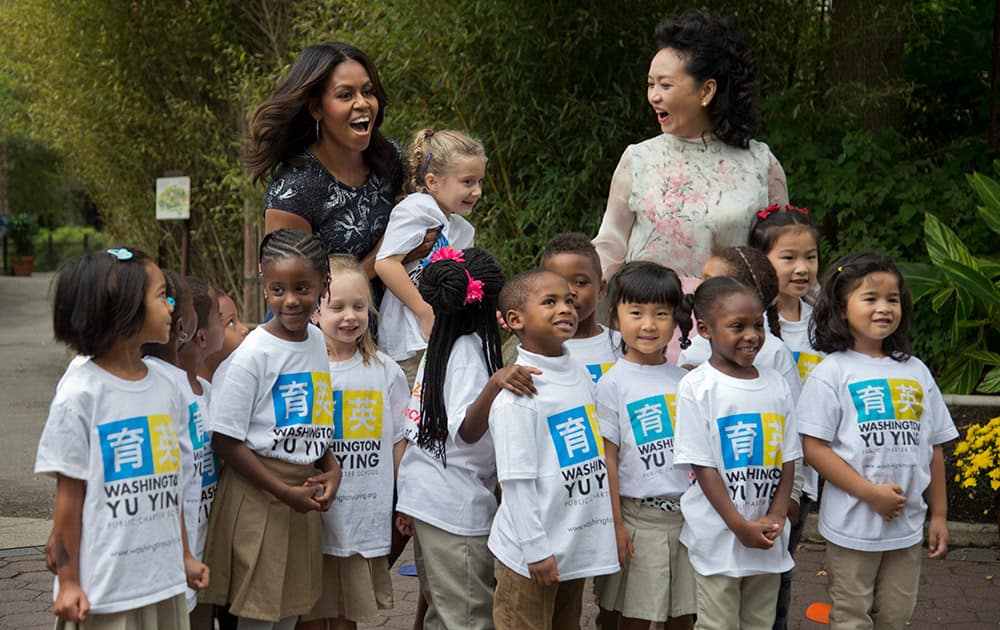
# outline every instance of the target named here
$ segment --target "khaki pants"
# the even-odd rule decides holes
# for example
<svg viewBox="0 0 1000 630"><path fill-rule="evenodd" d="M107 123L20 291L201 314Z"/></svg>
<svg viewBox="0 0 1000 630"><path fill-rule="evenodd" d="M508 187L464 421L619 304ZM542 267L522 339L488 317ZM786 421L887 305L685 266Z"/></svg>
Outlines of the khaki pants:
<svg viewBox="0 0 1000 630"><path fill-rule="evenodd" d="M492 630L493 587L495 582L493 558L487 547L488 536L469 537L455 535L416 519L412 519L414 534L414 553L422 594L428 606L423 625L424 630Z"/></svg>
<svg viewBox="0 0 1000 630"><path fill-rule="evenodd" d="M904 628L909 621L915 607L923 549L919 543L908 548L882 552L858 551L827 543L826 563L829 576L829 593L832 603L830 618L831 628L837 630L892 630Z"/></svg>
<svg viewBox="0 0 1000 630"><path fill-rule="evenodd" d="M697 615L696 630L714 630L725 628L738 628L742 630L771 630L774 622L778 591L780 586L780 573L755 575L738 578L721 575L704 576L696 573L697 597Z"/></svg>
<svg viewBox="0 0 1000 630"><path fill-rule="evenodd" d="M494 599L493 618L497 630L579 630L585 579L579 579L562 582L549 586L544 586L522 576L500 563L500 574Z"/></svg>

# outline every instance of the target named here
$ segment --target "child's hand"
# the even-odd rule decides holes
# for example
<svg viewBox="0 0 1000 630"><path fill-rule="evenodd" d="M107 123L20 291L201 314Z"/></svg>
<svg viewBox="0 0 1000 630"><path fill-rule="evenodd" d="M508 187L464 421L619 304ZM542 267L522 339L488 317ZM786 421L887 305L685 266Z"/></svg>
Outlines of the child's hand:
<svg viewBox="0 0 1000 630"><path fill-rule="evenodd" d="M772 541L773 541L782 533L787 516L769 513L757 521L762 524L767 524L773 526L771 529L765 532L765 536Z"/></svg>
<svg viewBox="0 0 1000 630"><path fill-rule="evenodd" d="M209 567L189 553L184 558L184 566L186 577L188 587L194 590L203 590L209 586Z"/></svg>
<svg viewBox="0 0 1000 630"><path fill-rule="evenodd" d="M520 397L532 397L538 392L532 381L532 375L541 375L542 371L536 368L517 365L513 365L502 368L494 373L491 379L498 386L511 392Z"/></svg>
<svg viewBox="0 0 1000 630"><path fill-rule="evenodd" d="M532 580L536 583L545 586L549 586L559 582L559 574L554 555L541 561L532 563L528 563L528 569Z"/></svg>
<svg viewBox="0 0 1000 630"><path fill-rule="evenodd" d="M885 521L890 521L900 514L906 502L906 498L901 487L897 484L874 484L866 500L872 509L882 516Z"/></svg>
<svg viewBox="0 0 1000 630"><path fill-rule="evenodd" d="M496 313L497 322L499 327L504 330L511 331L503 316L502 312L499 310L497 310Z"/></svg>
<svg viewBox="0 0 1000 630"><path fill-rule="evenodd" d="M765 549L769 549L773 546L775 538L779 530L777 524L763 519L755 521L744 520L734 531L734 532L741 544L748 548Z"/></svg>
<svg viewBox="0 0 1000 630"><path fill-rule="evenodd" d="M626 528L623 526L616 526L615 529L619 563L623 569L626 565L626 560L634 556L635 552L633 541Z"/></svg>
<svg viewBox="0 0 1000 630"><path fill-rule="evenodd" d="M328 471L322 473L308 478L305 483L305 487L311 487L314 493L314 497L318 504L320 511L327 511L335 498L342 478L342 469L338 466Z"/></svg>
<svg viewBox="0 0 1000 630"><path fill-rule="evenodd" d="M56 616L66 621L78 623L86 619L90 609L89 601L86 595L77 582L60 580L58 595L53 606L53 611Z"/></svg>
<svg viewBox="0 0 1000 630"><path fill-rule="evenodd" d="M412 521L409 516L401 513L397 513L395 519L395 524L398 531L404 536L413 537L413 532Z"/></svg>
<svg viewBox="0 0 1000 630"><path fill-rule="evenodd" d="M304 484L301 486L287 486L282 496L278 498L297 512L302 513L315 510L321 510L320 504L316 498L316 487Z"/></svg>
<svg viewBox="0 0 1000 630"><path fill-rule="evenodd" d="M936 517L932 516L929 523L928 532L928 558L942 558L948 553L949 534L947 527L947 520L943 517Z"/></svg>

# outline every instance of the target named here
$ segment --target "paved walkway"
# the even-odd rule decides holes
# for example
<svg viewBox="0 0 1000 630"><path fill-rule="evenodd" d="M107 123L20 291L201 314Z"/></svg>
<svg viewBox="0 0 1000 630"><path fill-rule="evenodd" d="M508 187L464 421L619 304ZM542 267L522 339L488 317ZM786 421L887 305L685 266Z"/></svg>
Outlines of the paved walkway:
<svg viewBox="0 0 1000 630"><path fill-rule="evenodd" d="M45 569L41 546L48 535L54 485L53 480L32 475L35 450L54 387L68 359L68 353L52 340L48 294L52 274L38 274L28 279L0 276L0 411L5 448L0 463L0 630L48 629L52 627L51 602L52 576ZM922 567L920 597L910 629L1000 629L1000 551L993 549L956 549L943 561L925 561ZM805 608L812 602L826 601L822 544L805 544L798 553L790 628L806 630L823 627L804 618ZM417 598L417 579L392 573L396 606L377 622L361 628L411 629ZM596 608L588 595L584 608L582 628L592 628ZM399 563L412 563L409 549Z"/></svg>

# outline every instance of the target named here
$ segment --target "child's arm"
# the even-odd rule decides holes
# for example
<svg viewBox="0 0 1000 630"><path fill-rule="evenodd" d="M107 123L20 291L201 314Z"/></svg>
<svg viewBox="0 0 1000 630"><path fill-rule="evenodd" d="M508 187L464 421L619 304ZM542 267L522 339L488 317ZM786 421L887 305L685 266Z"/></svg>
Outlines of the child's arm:
<svg viewBox="0 0 1000 630"><path fill-rule="evenodd" d="M334 500L342 478L342 469L330 450L328 449L322 458L316 461L316 465L323 473L309 477L304 484L306 487L319 486L323 489L315 498L319 504L319 511L327 511Z"/></svg>
<svg viewBox="0 0 1000 630"><path fill-rule="evenodd" d="M407 447L407 441L404 439L400 439L393 445L393 455L394 479L398 477L398 473L399 465Z"/></svg>
<svg viewBox="0 0 1000 630"><path fill-rule="evenodd" d="M59 593L54 603L53 610L56 616L70 622L79 622L86 619L90 606L86 595L80 586L79 569L79 551L82 528L83 505L86 491L86 482L58 474L57 483L52 538L53 554L56 575L59 580Z"/></svg>
<svg viewBox="0 0 1000 630"><path fill-rule="evenodd" d="M532 580L539 584L547 586L557 583L559 579L558 567L541 520L540 501L534 479L512 479L503 483L504 501L508 503L515 536L521 548Z"/></svg>
<svg viewBox="0 0 1000 630"><path fill-rule="evenodd" d="M772 499L766 518L779 526L775 533L779 533L784 527L784 521L788 518L789 506L791 502L791 498L792 487L795 482L797 464L799 460L783 462L780 480Z"/></svg>
<svg viewBox="0 0 1000 630"><path fill-rule="evenodd" d="M266 491L279 500L301 513L322 509L314 494L314 488L304 486L290 486L284 483L260 463L252 451L241 441L218 432L213 435L212 446L215 452L253 485Z"/></svg>
<svg viewBox="0 0 1000 630"><path fill-rule="evenodd" d="M741 543L749 548L769 549L773 544L780 526L765 519L758 521L748 521L739 513L730 497L730 493L718 471L714 468L691 464L703 493L731 531L735 534Z"/></svg>
<svg viewBox="0 0 1000 630"><path fill-rule="evenodd" d="M208 587L209 583L210 574L208 566L193 556L190 551L189 538L186 529L183 506L179 509L180 517L180 524L182 536L183 554L184 569L188 587L194 590L202 590Z"/></svg>
<svg viewBox="0 0 1000 630"><path fill-rule="evenodd" d="M947 503L944 459L942 445L934 445L931 463L931 482L924 494L924 498L928 506L930 517L928 532L928 546L930 558L944 557L948 550L949 535L947 527Z"/></svg>
<svg viewBox="0 0 1000 630"><path fill-rule="evenodd" d="M813 436L802 434L802 444L806 461L826 480L867 504L887 521L899 515L906 501L902 488L897 484L874 484L863 477L833 451L828 442Z"/></svg>
<svg viewBox="0 0 1000 630"><path fill-rule="evenodd" d="M633 541L624 525L621 508L617 464L618 460L618 445L605 438L604 446L611 500L619 562L623 568L626 564L626 559L632 557L635 553Z"/></svg>
<svg viewBox="0 0 1000 630"><path fill-rule="evenodd" d="M434 320L433 310L422 298L417 288L413 283L402 264L405 255L400 254L380 259L374 263L374 269L385 285L400 301L416 315L422 327L425 339L429 339Z"/></svg>
<svg viewBox="0 0 1000 630"><path fill-rule="evenodd" d="M477 442L489 429L489 414L492 403L501 390L505 389L520 397L533 397L537 392L531 378L533 374L542 374L541 370L531 367L512 365L500 369L491 376L483 390L467 409L463 422L457 432L468 445Z"/></svg>

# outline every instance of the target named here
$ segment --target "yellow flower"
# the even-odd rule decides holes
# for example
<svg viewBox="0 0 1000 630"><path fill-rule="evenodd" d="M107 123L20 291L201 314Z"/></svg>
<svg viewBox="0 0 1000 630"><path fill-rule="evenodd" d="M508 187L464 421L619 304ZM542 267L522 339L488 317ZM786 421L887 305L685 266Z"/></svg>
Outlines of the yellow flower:
<svg viewBox="0 0 1000 630"><path fill-rule="evenodd" d="M992 480L990 484L993 491L997 491L1000 490L1000 480L994 480L996 479Z"/></svg>
<svg viewBox="0 0 1000 630"><path fill-rule="evenodd" d="M975 478L967 478L962 482L961 486L965 488L973 488L977 487L977 483Z"/></svg>

